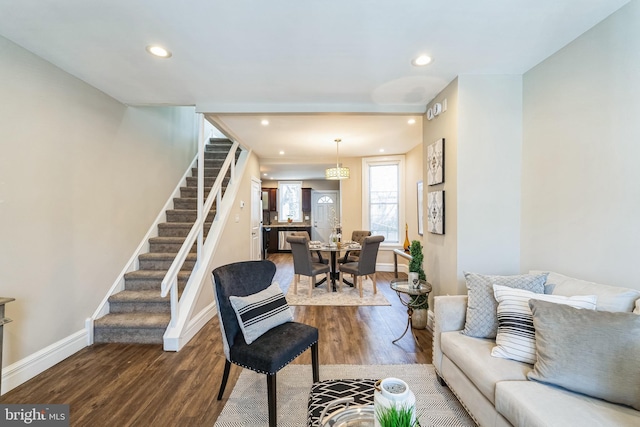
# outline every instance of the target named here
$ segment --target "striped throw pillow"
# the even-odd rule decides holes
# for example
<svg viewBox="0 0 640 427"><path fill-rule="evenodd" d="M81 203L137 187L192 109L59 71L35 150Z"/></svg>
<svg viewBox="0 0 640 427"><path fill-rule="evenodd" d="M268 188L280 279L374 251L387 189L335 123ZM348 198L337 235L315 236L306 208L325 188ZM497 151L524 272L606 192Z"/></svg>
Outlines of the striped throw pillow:
<svg viewBox="0 0 640 427"><path fill-rule="evenodd" d="M496 345L492 350L492 356L515 360L531 364L536 362L535 332L532 313L528 304L530 299L540 300L567 305L576 308L595 310L597 297L595 295L566 297L566 296L539 294L527 291L493 284L494 295L498 305L497 311L498 325L496 340Z"/></svg>
<svg viewBox="0 0 640 427"><path fill-rule="evenodd" d="M278 284L274 282L269 287L262 291L255 294L244 297L230 296L230 302L236 314L241 329L247 344L250 344L262 335L271 329L277 326L287 322L293 321L293 315L282 291Z"/></svg>

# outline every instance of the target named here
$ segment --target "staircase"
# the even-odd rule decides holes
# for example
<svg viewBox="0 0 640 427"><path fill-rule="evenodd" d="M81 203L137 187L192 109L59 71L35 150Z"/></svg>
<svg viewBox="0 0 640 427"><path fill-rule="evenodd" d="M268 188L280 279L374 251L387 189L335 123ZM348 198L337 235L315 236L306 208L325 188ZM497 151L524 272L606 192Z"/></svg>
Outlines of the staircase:
<svg viewBox="0 0 640 427"><path fill-rule="evenodd" d="M197 217L197 168L192 168L192 177L186 177L186 187L180 187L180 197L173 200L173 209L166 210L166 222L158 224L158 236L149 239L149 252L140 255L138 259L139 269L125 274L124 279L124 290L109 296L109 313L94 321L94 343L108 342L162 344L164 333L171 319L170 298L160 296L161 283ZM232 145L231 141L227 139L211 138L205 147L204 192L205 200L212 187L223 163ZM180 295L197 260L195 244L182 267L178 277L178 288ZM216 213L216 202L207 215L205 222L205 238ZM228 173L223 182L223 193L229 181Z"/></svg>

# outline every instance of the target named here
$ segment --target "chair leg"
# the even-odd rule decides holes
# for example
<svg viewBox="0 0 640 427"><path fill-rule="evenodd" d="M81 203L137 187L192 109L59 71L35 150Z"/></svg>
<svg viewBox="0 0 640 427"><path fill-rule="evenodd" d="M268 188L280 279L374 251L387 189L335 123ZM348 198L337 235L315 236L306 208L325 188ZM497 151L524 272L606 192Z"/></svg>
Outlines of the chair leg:
<svg viewBox="0 0 640 427"><path fill-rule="evenodd" d="M299 278L300 277L299 274L294 274L294 294L297 295L298 286Z"/></svg>
<svg viewBox="0 0 640 427"><path fill-rule="evenodd" d="M310 279L310 283L309 293L309 297L312 297L312 292L315 287L316 283L316 277L314 276L313 275Z"/></svg>
<svg viewBox="0 0 640 427"><path fill-rule="evenodd" d="M377 273L374 272L371 276L372 276L373 286L373 290L374 296L377 292Z"/></svg>
<svg viewBox="0 0 640 427"><path fill-rule="evenodd" d="M328 271L326 274L326 280L327 292L331 293L332 291L332 286L330 278L330 274Z"/></svg>
<svg viewBox="0 0 640 427"><path fill-rule="evenodd" d="M269 427L277 427L277 414L276 391L276 374L270 375L268 373L267 378L268 402L268 409Z"/></svg>
<svg viewBox="0 0 640 427"><path fill-rule="evenodd" d="M217 399L217 400L221 400L223 396L223 395L229 375L231 363L227 360L225 360L225 365L224 369L223 376Z"/></svg>
<svg viewBox="0 0 640 427"><path fill-rule="evenodd" d="M313 381L314 383L319 382L319 371L318 350L318 344L317 342L312 345L311 349L312 361L312 367Z"/></svg>
<svg viewBox="0 0 640 427"><path fill-rule="evenodd" d="M359 281L357 275L354 275L354 286L358 286L357 287L359 290L359 294L362 299L363 295L363 281L364 281L362 277L361 276Z"/></svg>

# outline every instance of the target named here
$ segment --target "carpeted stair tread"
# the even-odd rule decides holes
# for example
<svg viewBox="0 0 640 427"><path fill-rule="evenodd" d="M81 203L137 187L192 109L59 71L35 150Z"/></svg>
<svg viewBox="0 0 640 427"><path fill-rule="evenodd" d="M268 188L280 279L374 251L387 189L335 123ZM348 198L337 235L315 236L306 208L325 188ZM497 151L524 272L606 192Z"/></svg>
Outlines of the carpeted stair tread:
<svg viewBox="0 0 640 427"><path fill-rule="evenodd" d="M155 329L157 328L166 329L170 321L171 317L170 313L145 313L111 313L101 318L97 319L94 323L95 327L114 328L150 328Z"/></svg>
<svg viewBox="0 0 640 427"><path fill-rule="evenodd" d="M108 298L110 303L117 302L129 302L136 301L134 302L164 303L170 303L170 297L161 297L160 293L156 290L125 290L112 295Z"/></svg>
<svg viewBox="0 0 640 427"><path fill-rule="evenodd" d="M139 260L160 261L169 261L167 260L173 261L177 255L174 253L144 253L139 256ZM186 261L197 261L197 254L189 253L186 258Z"/></svg>
<svg viewBox="0 0 640 427"><path fill-rule="evenodd" d="M167 222L158 224L158 231L160 235L159 237L179 237L186 238L192 227L195 221L193 222ZM210 222L205 222L204 226L205 232L205 236L207 235L212 223Z"/></svg>
<svg viewBox="0 0 640 427"><path fill-rule="evenodd" d="M150 280L162 280L166 275L167 271L157 270L136 270L124 274L125 279ZM192 272L186 271L180 271L178 274L178 280L187 280Z"/></svg>

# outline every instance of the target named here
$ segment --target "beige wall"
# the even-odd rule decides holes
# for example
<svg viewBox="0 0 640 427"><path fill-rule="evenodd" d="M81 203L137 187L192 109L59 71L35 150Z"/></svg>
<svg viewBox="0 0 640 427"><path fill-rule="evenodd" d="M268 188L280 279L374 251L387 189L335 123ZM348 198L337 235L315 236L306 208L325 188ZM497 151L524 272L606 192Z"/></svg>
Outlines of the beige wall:
<svg viewBox="0 0 640 427"><path fill-rule="evenodd" d="M549 269L572 276L603 283L640 289L635 268L640 252L640 125L640 24L640 2L633 1L524 75L524 132L522 198L522 269Z"/></svg>
<svg viewBox="0 0 640 427"><path fill-rule="evenodd" d="M447 110L429 122L425 116L423 120L424 124L423 152L424 168L425 214L427 210L427 192L445 190L445 235L433 234L427 231L427 222L425 217L425 233L423 237L424 247L424 267L427 279L433 286L432 296L437 295L456 294L465 293L465 288L458 283L457 266L457 193L458 123L458 79L454 79L427 107L431 107L433 103L447 101ZM426 160L427 146L441 138L445 139L445 178L443 183L433 186L428 186L426 180L427 164Z"/></svg>
<svg viewBox="0 0 640 427"><path fill-rule="evenodd" d="M17 299L7 306L7 316L15 321L5 328L4 367L84 328L85 319L90 317L132 254L195 155L195 114L193 108L143 108L127 107L0 36L0 153L0 295Z"/></svg>

